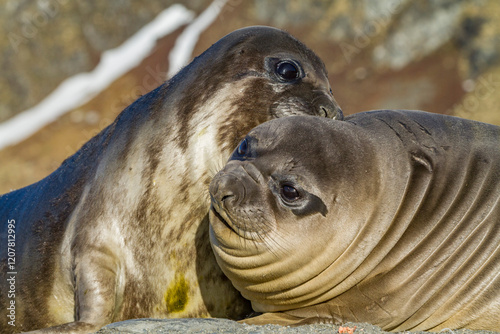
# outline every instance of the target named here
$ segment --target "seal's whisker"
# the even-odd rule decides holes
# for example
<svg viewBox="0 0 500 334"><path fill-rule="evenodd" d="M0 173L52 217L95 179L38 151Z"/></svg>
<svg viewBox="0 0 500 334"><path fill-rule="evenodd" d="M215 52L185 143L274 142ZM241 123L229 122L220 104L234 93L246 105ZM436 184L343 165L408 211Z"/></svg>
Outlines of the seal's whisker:
<svg viewBox="0 0 500 334"><path fill-rule="evenodd" d="M265 229L266 233L264 234L259 234L260 241L266 245L266 248L278 258L280 250L284 252L286 251L284 246L286 243L286 239L282 236L280 234L272 233L273 237L269 237L270 233L266 231L272 231L273 225L274 225L270 220L266 218L265 213L262 209L258 209L260 219L262 224L267 228Z"/></svg>
<svg viewBox="0 0 500 334"><path fill-rule="evenodd" d="M216 174L224 168L226 161L223 159L225 158L220 157L219 159L215 159L211 162L213 162L213 165L210 166L208 170L208 175L210 179L210 180L214 178Z"/></svg>

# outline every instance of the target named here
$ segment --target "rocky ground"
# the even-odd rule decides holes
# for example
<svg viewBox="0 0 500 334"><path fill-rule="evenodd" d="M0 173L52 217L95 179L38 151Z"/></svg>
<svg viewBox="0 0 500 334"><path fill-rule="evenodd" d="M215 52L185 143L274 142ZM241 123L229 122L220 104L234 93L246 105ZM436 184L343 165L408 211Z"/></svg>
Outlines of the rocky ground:
<svg viewBox="0 0 500 334"><path fill-rule="evenodd" d="M346 334L358 333L361 334L374 334L387 333L378 327L364 323L347 323L342 326L326 325L308 325L296 327L285 327L274 325L257 326L242 324L226 319L172 319L168 320L150 319L141 319L115 323L107 326L96 333L101 334L109 334L120 333L141 334L145 333L156 334L187 334L208 334L223 333L246 334L271 334L275 333L292 334L329 334L333 333ZM443 330L442 333L459 334L477 334L496 333L487 331L455 330ZM404 332L407 333L427 333L425 332Z"/></svg>

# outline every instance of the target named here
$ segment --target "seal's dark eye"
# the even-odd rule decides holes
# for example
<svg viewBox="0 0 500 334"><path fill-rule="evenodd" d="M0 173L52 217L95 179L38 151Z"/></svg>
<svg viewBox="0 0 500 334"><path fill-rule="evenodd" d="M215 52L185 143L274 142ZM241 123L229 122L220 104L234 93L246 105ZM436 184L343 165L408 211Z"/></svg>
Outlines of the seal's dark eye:
<svg viewBox="0 0 500 334"><path fill-rule="evenodd" d="M297 189L290 185L289 185L286 184L281 187L281 195L284 200L289 202L297 200L300 196L300 195Z"/></svg>
<svg viewBox="0 0 500 334"><path fill-rule="evenodd" d="M297 79L299 76L299 71L296 65L288 61L284 61L277 64L276 71L278 75L279 76L284 80L289 81Z"/></svg>
<svg viewBox="0 0 500 334"><path fill-rule="evenodd" d="M240 144L237 149L237 151L238 155L243 156L247 153L248 145L246 137Z"/></svg>

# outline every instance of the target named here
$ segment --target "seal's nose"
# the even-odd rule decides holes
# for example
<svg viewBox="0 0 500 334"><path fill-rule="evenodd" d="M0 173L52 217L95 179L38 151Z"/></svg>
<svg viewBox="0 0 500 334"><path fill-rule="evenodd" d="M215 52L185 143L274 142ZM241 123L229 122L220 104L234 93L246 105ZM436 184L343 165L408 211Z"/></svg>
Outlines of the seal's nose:
<svg viewBox="0 0 500 334"><path fill-rule="evenodd" d="M314 104L315 104L318 115L320 116L337 120L342 120L344 119L342 110L334 99L326 95L322 94L314 100Z"/></svg>
<svg viewBox="0 0 500 334"><path fill-rule="evenodd" d="M233 196L234 198L234 193L233 193L230 191L225 193L224 194L221 199L220 201L223 203L227 200L232 198Z"/></svg>
<svg viewBox="0 0 500 334"><path fill-rule="evenodd" d="M320 113L325 115L325 117L334 119L339 120L343 120L343 113L340 107L334 104L323 104L318 107L320 111Z"/></svg>
<svg viewBox="0 0 500 334"><path fill-rule="evenodd" d="M218 174L213 180L210 185L209 190L212 200L216 202L219 207L226 207L232 203L237 203L240 197L241 186L237 187L240 183L234 175L228 174Z"/></svg>

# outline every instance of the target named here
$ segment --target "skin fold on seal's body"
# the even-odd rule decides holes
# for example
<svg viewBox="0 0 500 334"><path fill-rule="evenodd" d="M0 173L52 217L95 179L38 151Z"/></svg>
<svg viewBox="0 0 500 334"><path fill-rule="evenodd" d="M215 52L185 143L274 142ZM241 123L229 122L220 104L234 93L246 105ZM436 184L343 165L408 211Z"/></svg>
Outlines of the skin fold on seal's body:
<svg viewBox="0 0 500 334"><path fill-rule="evenodd" d="M273 323L291 325L319 322L340 323L347 321L367 322L391 331L469 328L500 331L500 128L493 125L447 116L415 111L375 111L356 114L340 122L310 117L297 117L270 121L252 130L234 152L227 165L214 178L211 184L210 238L218 263L237 289L251 302L255 311L268 313L243 321L253 324Z"/></svg>
<svg viewBox="0 0 500 334"><path fill-rule="evenodd" d="M25 331L59 325L45 330L50 333L91 332L111 322L134 318L155 317L218 317L241 318L251 310L248 302L242 298L220 271L210 248L208 233L208 215L210 203L208 188L211 179L246 133L258 124L282 116L308 114L342 119L342 113L332 96L324 64L311 50L285 32L270 27L249 27L234 32L221 39L165 84L140 98L122 112L115 121L64 162L58 170L39 182L0 197L0 216L2 220L1 245L7 245L8 235L15 234L15 328L5 323L9 299L2 297L0 304L2 311L1 332ZM1 248L1 292L9 290L6 246Z"/></svg>

